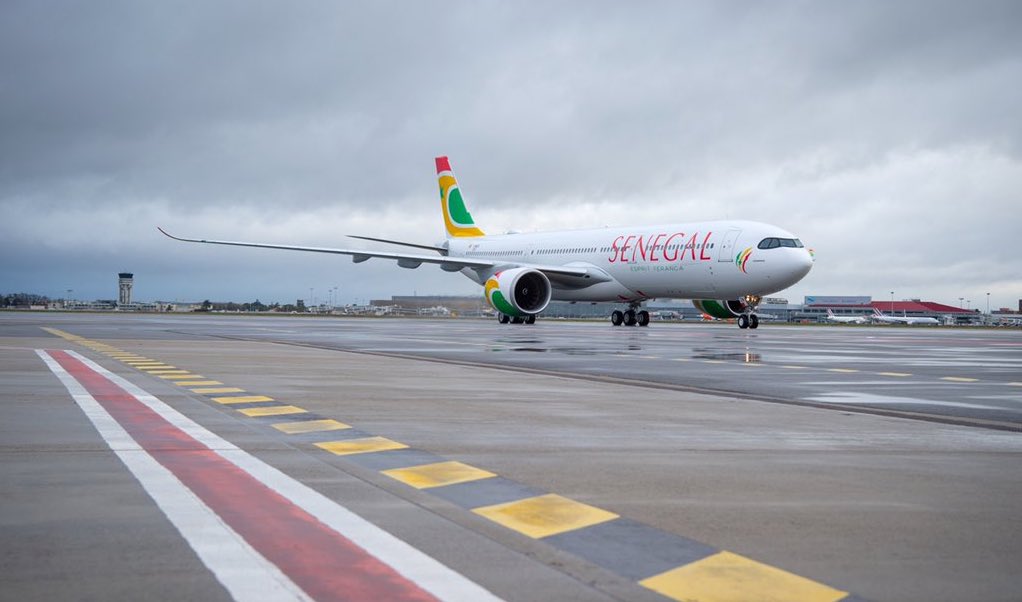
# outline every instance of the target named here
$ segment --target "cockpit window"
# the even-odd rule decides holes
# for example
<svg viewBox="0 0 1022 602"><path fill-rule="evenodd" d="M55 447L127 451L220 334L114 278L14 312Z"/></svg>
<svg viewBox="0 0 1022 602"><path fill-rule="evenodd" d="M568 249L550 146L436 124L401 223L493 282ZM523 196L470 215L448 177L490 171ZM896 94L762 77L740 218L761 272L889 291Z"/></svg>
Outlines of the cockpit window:
<svg viewBox="0 0 1022 602"><path fill-rule="evenodd" d="M803 248L804 246L802 242L798 239L793 239L770 237L762 240L758 245L758 249L769 249L782 247L795 248Z"/></svg>

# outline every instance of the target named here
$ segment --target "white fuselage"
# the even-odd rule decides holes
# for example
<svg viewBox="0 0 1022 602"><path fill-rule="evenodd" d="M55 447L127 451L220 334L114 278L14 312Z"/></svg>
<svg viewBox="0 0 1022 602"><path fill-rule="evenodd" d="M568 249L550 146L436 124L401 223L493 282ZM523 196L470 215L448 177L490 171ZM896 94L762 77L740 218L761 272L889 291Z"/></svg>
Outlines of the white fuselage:
<svg viewBox="0 0 1022 602"><path fill-rule="evenodd" d="M507 259L508 266L565 266L595 268L608 276L605 281L587 285L551 279L553 299L575 301L634 301L653 298L728 299L749 295L768 295L787 288L806 276L813 264L813 257L792 234L775 226L756 221L716 221L637 227L611 227L596 229L451 238L448 244L449 256L495 260ZM463 273L481 284L490 275L466 268ZM772 238L783 242L771 247Z"/></svg>

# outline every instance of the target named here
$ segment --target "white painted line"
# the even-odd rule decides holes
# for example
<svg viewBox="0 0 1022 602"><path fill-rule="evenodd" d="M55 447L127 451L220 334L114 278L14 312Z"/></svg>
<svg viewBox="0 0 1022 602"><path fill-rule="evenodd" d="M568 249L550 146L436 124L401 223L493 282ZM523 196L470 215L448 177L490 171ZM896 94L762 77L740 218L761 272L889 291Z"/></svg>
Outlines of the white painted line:
<svg viewBox="0 0 1022 602"><path fill-rule="evenodd" d="M311 600L290 579L249 545L245 540L226 524L176 477L139 446L115 419L68 372L43 350L35 351L63 384L113 452L117 455L208 568L236 601L278 600Z"/></svg>

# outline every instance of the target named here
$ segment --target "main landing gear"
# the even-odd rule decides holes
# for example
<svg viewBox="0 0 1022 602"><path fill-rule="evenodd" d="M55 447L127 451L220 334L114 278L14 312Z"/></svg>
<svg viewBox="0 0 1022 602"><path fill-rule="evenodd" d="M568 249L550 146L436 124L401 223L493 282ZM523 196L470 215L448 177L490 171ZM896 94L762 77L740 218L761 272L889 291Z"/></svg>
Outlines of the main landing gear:
<svg viewBox="0 0 1022 602"><path fill-rule="evenodd" d="M640 308L638 304L632 304L626 311L614 310L611 315L611 322L613 326L636 326L645 327L649 325L650 319L650 315L648 311Z"/></svg>
<svg viewBox="0 0 1022 602"><path fill-rule="evenodd" d="M536 314L519 317L514 317L501 313L497 313L497 321L502 324L506 324L510 323L515 324L526 324L530 325L535 323L536 319Z"/></svg>
<svg viewBox="0 0 1022 602"><path fill-rule="evenodd" d="M743 314L737 317L738 328L745 329L747 328L754 329L758 328L759 322L759 318L754 314Z"/></svg>

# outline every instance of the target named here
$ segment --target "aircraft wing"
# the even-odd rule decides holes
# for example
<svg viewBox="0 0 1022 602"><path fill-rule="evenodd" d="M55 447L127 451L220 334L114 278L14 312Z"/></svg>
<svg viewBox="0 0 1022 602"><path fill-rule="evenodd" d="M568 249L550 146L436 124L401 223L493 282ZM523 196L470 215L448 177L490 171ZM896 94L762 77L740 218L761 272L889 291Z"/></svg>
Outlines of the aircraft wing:
<svg viewBox="0 0 1022 602"><path fill-rule="evenodd" d="M610 280L609 276L600 269L581 266L556 266L531 264L520 262L497 261L486 259L389 252L357 249L343 249L232 241L184 238L172 235L161 228L157 227L160 232L172 239L185 242L272 249L347 255L352 257L353 262L359 263L376 258L396 261L400 267L415 269L424 263L438 265L445 271L455 272L467 268L483 270L505 267L527 267L536 269L558 281L568 281L583 282L587 285Z"/></svg>

